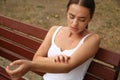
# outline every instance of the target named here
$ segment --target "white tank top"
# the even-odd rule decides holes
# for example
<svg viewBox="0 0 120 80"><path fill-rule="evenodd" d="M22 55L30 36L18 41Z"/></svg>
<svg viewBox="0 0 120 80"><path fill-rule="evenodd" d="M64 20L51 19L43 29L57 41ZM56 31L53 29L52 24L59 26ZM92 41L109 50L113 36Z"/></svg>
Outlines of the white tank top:
<svg viewBox="0 0 120 80"><path fill-rule="evenodd" d="M85 73L86 73L90 63L91 62L93 58L88 59L86 62L85 62L74 69L67 73L46 73L43 77L44 80L83 80ZM84 41L90 34L89 34L82 38L76 47L72 49L68 50L61 51L61 49L56 45L54 41L57 33L62 27L61 26L57 28L53 35L52 39L52 43L48 51L48 57L51 57L62 54L69 56L70 56L82 45Z"/></svg>

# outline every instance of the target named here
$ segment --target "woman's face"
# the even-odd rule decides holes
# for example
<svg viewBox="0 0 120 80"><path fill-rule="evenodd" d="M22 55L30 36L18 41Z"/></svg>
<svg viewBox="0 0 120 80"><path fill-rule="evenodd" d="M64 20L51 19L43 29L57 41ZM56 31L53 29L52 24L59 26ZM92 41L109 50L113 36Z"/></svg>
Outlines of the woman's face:
<svg viewBox="0 0 120 80"><path fill-rule="evenodd" d="M67 22L70 29L72 33L79 33L85 30L86 28L86 27L91 19L90 17L90 13L88 8L81 6L77 4L71 4L68 10L67 15Z"/></svg>

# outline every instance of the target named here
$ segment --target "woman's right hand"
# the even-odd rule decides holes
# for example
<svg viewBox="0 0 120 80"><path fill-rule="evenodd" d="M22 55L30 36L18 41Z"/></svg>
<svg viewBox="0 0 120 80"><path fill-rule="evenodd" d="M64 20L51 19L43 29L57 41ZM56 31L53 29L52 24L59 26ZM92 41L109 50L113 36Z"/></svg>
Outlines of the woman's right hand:
<svg viewBox="0 0 120 80"><path fill-rule="evenodd" d="M55 62L64 63L68 63L68 62L70 58L69 56L63 55L59 55L55 56L54 60Z"/></svg>
<svg viewBox="0 0 120 80"><path fill-rule="evenodd" d="M6 67L6 71L9 75L11 78L11 80L19 80L23 75L27 73L30 69L31 63L32 65L31 61L25 60L17 60L13 62L8 66ZM14 67L16 66L16 68L14 69L10 69Z"/></svg>

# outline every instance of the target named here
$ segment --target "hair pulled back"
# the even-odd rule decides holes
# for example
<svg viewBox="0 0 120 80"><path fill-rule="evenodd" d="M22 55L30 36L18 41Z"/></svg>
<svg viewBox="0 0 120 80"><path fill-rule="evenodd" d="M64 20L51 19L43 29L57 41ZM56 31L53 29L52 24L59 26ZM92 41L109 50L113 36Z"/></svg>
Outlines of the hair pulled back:
<svg viewBox="0 0 120 80"><path fill-rule="evenodd" d="M71 4L79 4L81 6L88 8L90 11L91 18L92 18L95 11L95 4L94 0L69 0L67 7L67 12Z"/></svg>

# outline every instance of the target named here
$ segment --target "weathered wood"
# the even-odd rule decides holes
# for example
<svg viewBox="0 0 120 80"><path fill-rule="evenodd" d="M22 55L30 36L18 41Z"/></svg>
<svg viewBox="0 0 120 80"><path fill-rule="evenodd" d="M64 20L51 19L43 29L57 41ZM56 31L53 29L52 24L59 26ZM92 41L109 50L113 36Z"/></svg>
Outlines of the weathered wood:
<svg viewBox="0 0 120 80"><path fill-rule="evenodd" d="M24 23L11 19L4 16L1 16L0 14L0 24L2 24L3 25L11 28L22 32L25 33L26 33L33 36L37 37L41 39L45 39L44 38L47 32L47 30L40 28L30 25Z"/></svg>

